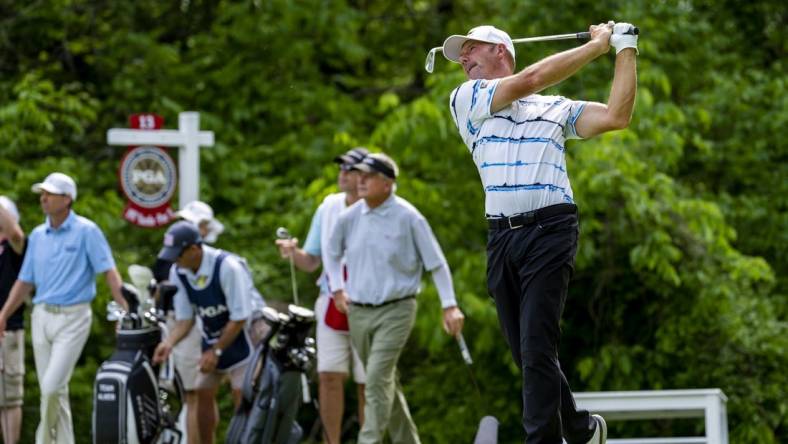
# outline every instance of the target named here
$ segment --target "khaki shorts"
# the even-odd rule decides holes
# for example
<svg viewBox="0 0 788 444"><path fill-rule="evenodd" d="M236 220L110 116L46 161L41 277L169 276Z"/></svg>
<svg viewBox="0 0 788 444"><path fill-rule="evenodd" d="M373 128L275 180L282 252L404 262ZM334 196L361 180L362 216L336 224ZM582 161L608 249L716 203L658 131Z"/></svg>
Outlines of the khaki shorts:
<svg viewBox="0 0 788 444"><path fill-rule="evenodd" d="M25 346L23 329L6 331L0 347L0 408L23 406L23 386L25 369L24 364L24 352Z"/></svg>
<svg viewBox="0 0 788 444"><path fill-rule="evenodd" d="M201 357L201 323L197 320L187 335L180 340L173 348L171 353L175 367L179 374L183 385L184 390L189 391L196 389L196 382L199 371L199 361ZM172 318L168 317L167 322L168 329L171 331L174 326L176 321Z"/></svg>
<svg viewBox="0 0 788 444"><path fill-rule="evenodd" d="M325 316L330 298L327 294L321 294L315 304L315 315L317 319L316 335L317 355L317 371L321 373L327 372L348 374L351 365L354 379L357 384L364 384L366 380L366 373L356 350L352 347L350 333L336 330L325 324Z"/></svg>
<svg viewBox="0 0 788 444"><path fill-rule="evenodd" d="M210 373L198 372L195 383L196 389L205 389L214 388L220 385L225 378L228 378L233 389L240 389L243 384L244 377L252 355L245 362L227 370L216 370ZM244 329L241 334L247 334L253 347L256 347L260 341L271 328L263 319L258 319L253 321L249 327Z"/></svg>

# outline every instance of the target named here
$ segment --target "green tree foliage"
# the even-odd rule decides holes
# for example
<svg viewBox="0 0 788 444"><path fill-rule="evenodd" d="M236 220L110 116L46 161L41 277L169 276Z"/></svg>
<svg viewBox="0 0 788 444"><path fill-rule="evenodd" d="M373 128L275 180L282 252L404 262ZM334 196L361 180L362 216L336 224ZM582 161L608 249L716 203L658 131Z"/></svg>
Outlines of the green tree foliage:
<svg viewBox="0 0 788 444"><path fill-rule="evenodd" d="M519 375L500 333L493 304L486 294L483 195L477 173L448 115L448 93L464 79L459 69L438 56L435 75L422 71L425 52L449 35L486 22L511 30L514 37L572 32L609 19L630 21L641 27L638 98L630 129L569 145L569 169L581 215L581 243L563 324L562 365L575 391L720 387L727 393L731 442L775 443L788 441L786 326L788 250L788 163L782 134L787 118L783 4L775 1L594 2L566 0L548 7L540 2L445 0L395 2L254 0L235 2L216 0L105 2L50 0L25 3L0 2L0 192L17 200L26 232L43 220L30 186L55 169L75 176L80 189L74 210L96 221L106 233L122 272L131 263L151 264L163 231L134 228L119 218L123 205L115 175L123 149L105 145L106 129L125 125L129 114L142 111L162 114L171 128L182 110L200 110L203 127L216 132L217 146L203 150L201 198L211 203L228 228L218 245L248 257L258 286L270 301L287 301L290 293L287 267L272 246L275 227L286 226L303 239L316 204L336 186L332 156L359 143L388 152L400 163L403 172L398 193L415 204L430 221L451 265L459 300L467 316L466 336L476 360L473 370L481 395L472 387L453 340L441 332L435 288L426 284L417 324L400 366L406 392L424 442L468 442L481 415L494 413L502 422L502 442L521 441ZM100 280L91 337L69 387L79 442L89 442L91 384L97 367L113 350L112 326L102 318L108 292ZM549 92L579 99L606 101L614 57L604 56ZM31 350L28 346L24 442L31 442L38 417L38 392ZM700 425L666 421L647 424L613 424L612 434L699 432ZM518 68L571 45L564 42L518 46ZM301 293L311 293L313 276L299 275ZM315 413L304 407L302 419L313 422ZM225 424L230 404L222 403Z"/></svg>

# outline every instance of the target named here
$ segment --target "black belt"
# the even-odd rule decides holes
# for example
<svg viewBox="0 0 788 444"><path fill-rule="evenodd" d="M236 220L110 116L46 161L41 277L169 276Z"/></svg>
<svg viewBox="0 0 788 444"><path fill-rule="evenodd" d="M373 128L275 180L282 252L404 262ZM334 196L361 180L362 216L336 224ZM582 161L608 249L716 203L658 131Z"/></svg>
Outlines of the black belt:
<svg viewBox="0 0 788 444"><path fill-rule="evenodd" d="M573 213L577 213L577 205L568 203L563 203L545 207L535 210L507 217L488 219L489 228L498 230L507 229L516 229L524 226L531 225L537 222L557 215Z"/></svg>
<svg viewBox="0 0 788 444"><path fill-rule="evenodd" d="M410 295L397 299L389 300L379 304L365 303L350 301L350 305L369 308L375 308L402 301L415 298L417 295Z"/></svg>

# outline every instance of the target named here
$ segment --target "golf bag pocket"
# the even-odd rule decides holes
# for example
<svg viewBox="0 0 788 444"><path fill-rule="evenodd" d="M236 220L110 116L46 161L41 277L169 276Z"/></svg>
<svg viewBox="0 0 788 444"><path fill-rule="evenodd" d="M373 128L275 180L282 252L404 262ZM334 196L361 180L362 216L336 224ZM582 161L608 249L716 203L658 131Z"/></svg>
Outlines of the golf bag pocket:
<svg viewBox="0 0 788 444"><path fill-rule="evenodd" d="M93 444L145 444L154 443L159 431L161 422L156 374L147 358L140 352L118 351L98 369L94 386L93 409Z"/></svg>
<svg viewBox="0 0 788 444"><path fill-rule="evenodd" d="M242 402L231 420L228 430L226 444L241 444L249 442L261 442L263 431L270 421L271 407L277 405L275 400L279 385L280 373L279 369L269 357L265 356L267 347L259 347L247 369L242 388Z"/></svg>

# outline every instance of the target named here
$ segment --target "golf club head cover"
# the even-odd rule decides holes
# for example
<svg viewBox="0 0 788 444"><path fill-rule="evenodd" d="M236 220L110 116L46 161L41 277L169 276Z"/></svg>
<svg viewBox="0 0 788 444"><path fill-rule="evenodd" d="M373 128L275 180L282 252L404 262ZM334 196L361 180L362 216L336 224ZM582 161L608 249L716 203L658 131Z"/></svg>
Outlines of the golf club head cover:
<svg viewBox="0 0 788 444"><path fill-rule="evenodd" d="M633 48L636 54L640 54L637 47L638 36L635 32L635 28L631 23L616 23L613 28L613 31L610 37L609 43L616 49L616 54L626 48Z"/></svg>

